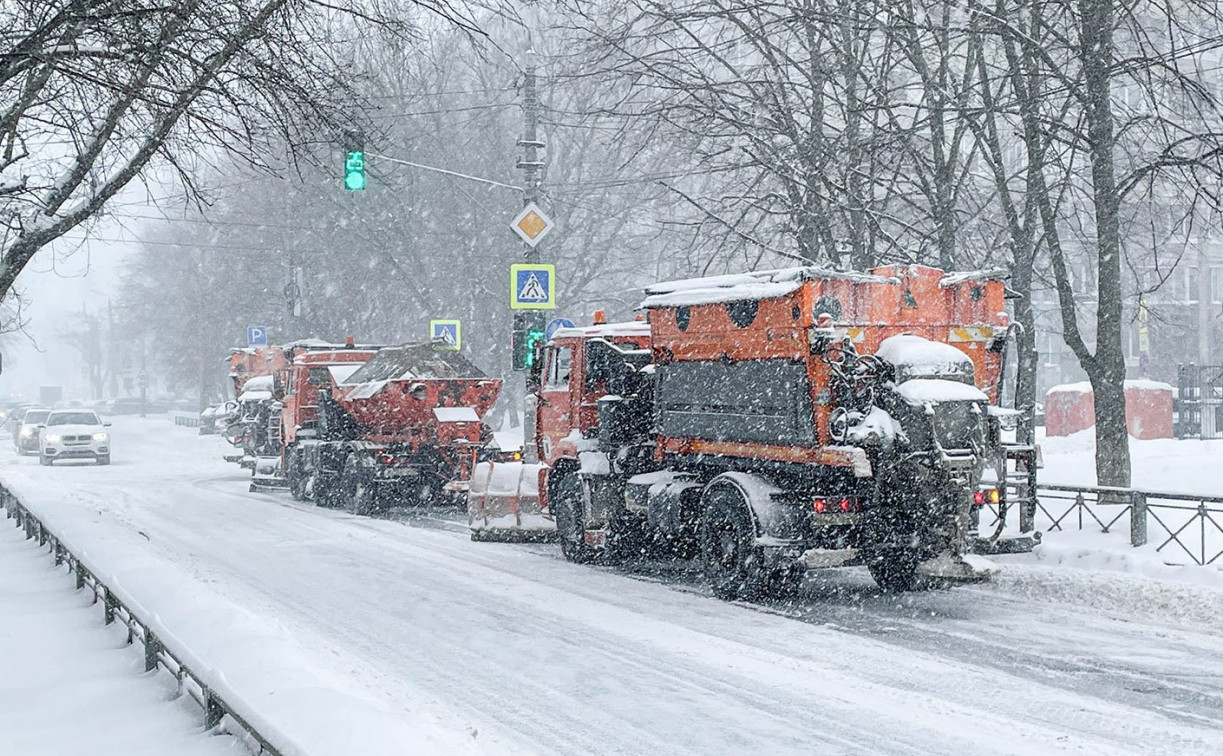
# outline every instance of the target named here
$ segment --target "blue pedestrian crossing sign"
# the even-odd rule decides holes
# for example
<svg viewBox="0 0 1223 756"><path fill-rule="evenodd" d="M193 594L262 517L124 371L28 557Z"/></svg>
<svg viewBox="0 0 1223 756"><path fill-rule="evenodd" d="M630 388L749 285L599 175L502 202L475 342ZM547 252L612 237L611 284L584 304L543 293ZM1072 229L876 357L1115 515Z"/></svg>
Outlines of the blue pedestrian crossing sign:
<svg viewBox="0 0 1223 756"><path fill-rule="evenodd" d="M249 326L247 329L247 340L248 346L268 346L268 330L266 326Z"/></svg>
<svg viewBox="0 0 1223 756"><path fill-rule="evenodd" d="M457 351L461 349L461 321L456 319L435 319L430 321L430 336L435 348L440 350Z"/></svg>
<svg viewBox="0 0 1223 756"><path fill-rule="evenodd" d="M511 290L510 295L511 309L519 310L542 309L555 309L555 286L556 282L555 267L550 264L513 264L511 268Z"/></svg>

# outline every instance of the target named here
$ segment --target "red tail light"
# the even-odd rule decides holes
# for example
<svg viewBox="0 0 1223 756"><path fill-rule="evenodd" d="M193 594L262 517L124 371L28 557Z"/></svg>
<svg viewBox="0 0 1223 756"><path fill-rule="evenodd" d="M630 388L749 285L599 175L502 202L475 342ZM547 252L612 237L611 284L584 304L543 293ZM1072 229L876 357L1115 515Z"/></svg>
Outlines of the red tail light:
<svg viewBox="0 0 1223 756"><path fill-rule="evenodd" d="M858 511L858 502L856 498L852 497L840 497L833 499L828 499L824 497L817 497L813 499L812 507L815 513L820 514L835 512L840 512L845 513Z"/></svg>
<svg viewBox="0 0 1223 756"><path fill-rule="evenodd" d="M973 492L973 502L975 506L983 506L987 503L996 505L1000 503L1001 493L998 488L989 488L987 489L979 489Z"/></svg>

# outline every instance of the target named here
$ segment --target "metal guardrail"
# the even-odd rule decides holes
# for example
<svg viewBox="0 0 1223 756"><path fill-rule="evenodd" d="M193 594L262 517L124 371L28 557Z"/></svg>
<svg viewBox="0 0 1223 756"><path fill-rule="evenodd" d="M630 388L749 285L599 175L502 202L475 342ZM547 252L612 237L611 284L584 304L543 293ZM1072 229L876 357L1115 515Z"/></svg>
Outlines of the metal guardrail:
<svg viewBox="0 0 1223 756"><path fill-rule="evenodd" d="M68 547L58 535L25 507L13 493L0 483L0 504L4 509L6 518L16 520L16 527L23 529L28 540L37 540L39 546L48 546L58 568L66 565L69 574L74 576L76 588L91 590L94 604L102 602L106 626L118 621L126 626L128 643L139 640L144 647L144 671L154 671L160 666L175 678L179 695L188 694L203 710L205 730L213 730L226 719L240 727L247 737L248 747L258 746L257 755L290 756L298 749L278 747L251 725L249 716L244 716L212 689L198 672L192 670L181 659L190 655L182 650L176 650L155 634L150 621L131 608L113 589L109 587Z"/></svg>
<svg viewBox="0 0 1223 756"><path fill-rule="evenodd" d="M1223 564L1223 497L1218 497L1156 492L1125 488L1054 485L1038 485L1035 501L1038 527L1048 533L1056 531L1097 529L1102 533L1112 533L1116 527L1128 527L1131 547L1148 545L1152 529L1158 534L1157 552L1183 553L1199 566Z"/></svg>

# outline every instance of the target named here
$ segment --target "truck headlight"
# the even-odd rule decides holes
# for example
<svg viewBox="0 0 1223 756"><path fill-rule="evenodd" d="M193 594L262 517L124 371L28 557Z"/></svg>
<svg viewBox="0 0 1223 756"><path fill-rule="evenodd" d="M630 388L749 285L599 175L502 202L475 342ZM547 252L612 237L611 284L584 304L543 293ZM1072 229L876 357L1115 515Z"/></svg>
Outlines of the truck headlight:
<svg viewBox="0 0 1223 756"><path fill-rule="evenodd" d="M108 441L108 434L104 432L100 432L93 435L93 441Z"/></svg>
<svg viewBox="0 0 1223 756"><path fill-rule="evenodd" d="M45 434L43 438L46 442L51 443L57 443L61 440L61 436L58 434Z"/></svg>

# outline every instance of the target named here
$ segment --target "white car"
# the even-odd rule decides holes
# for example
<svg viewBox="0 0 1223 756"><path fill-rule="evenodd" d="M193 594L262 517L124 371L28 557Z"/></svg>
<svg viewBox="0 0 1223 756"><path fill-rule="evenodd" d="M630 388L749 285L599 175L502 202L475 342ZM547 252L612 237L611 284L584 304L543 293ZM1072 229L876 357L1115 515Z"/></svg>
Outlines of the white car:
<svg viewBox="0 0 1223 756"><path fill-rule="evenodd" d="M95 412L88 410L58 410L50 412L40 427L40 465L51 465L55 460L72 459L93 459L100 465L109 465L111 444L109 433L106 429L111 423L102 421Z"/></svg>

